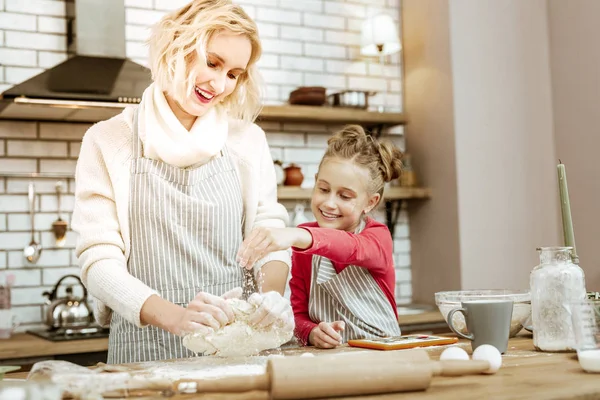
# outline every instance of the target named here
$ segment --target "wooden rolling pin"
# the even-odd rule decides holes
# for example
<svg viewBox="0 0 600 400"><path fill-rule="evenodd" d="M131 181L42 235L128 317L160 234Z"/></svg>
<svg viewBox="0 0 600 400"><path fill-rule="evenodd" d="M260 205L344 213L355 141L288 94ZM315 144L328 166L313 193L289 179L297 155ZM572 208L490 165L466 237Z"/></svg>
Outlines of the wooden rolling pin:
<svg viewBox="0 0 600 400"><path fill-rule="evenodd" d="M341 353L313 357L293 357L275 358L268 360L266 373L262 375L233 377L207 380L179 380L174 383L173 391L178 393L235 392L244 392L260 390L270 393L271 399L303 399L355 395L375 394L427 390L433 376L457 376L482 373L491 367L487 361L431 361L425 350L400 350L402 351Z"/></svg>

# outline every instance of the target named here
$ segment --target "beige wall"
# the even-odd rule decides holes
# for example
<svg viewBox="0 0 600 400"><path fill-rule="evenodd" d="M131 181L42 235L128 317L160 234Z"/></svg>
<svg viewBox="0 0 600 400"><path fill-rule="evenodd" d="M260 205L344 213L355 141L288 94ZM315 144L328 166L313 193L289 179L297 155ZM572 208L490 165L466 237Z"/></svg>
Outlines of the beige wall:
<svg viewBox="0 0 600 400"><path fill-rule="evenodd" d="M555 135L556 141L556 156L562 159L566 166L577 249L582 267L586 274L586 283L588 290L600 291L600 258L598 254L598 242L600 238L600 177L598 164L600 147L600 135L598 131L598 118L600 111L600 0L549 0L550 47Z"/></svg>
<svg viewBox="0 0 600 400"><path fill-rule="evenodd" d="M536 246L559 244L558 205L548 47L546 0L505 0L500 2L491 0L402 0L405 76L406 82L405 107L409 117L407 132L407 150L414 154L422 181L433 189L433 198L422 206L412 207L411 230L413 262L413 296L416 301L432 303L434 291L464 288L527 288L529 273L537 263Z"/></svg>

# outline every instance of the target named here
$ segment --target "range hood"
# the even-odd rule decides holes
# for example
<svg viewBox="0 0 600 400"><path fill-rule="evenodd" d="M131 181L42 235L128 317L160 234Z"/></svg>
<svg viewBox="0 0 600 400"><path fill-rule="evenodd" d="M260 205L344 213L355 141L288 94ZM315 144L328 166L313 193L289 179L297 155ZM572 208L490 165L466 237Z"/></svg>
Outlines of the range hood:
<svg viewBox="0 0 600 400"><path fill-rule="evenodd" d="M69 52L74 54L71 58L7 90L0 94L0 119L11 119L73 121L94 122L109 118L121 112L123 108L129 104L139 103L144 90L151 82L151 75L149 69L125 58L125 11L124 0L75 0L74 11L71 4L67 3L68 32L67 37Z"/></svg>

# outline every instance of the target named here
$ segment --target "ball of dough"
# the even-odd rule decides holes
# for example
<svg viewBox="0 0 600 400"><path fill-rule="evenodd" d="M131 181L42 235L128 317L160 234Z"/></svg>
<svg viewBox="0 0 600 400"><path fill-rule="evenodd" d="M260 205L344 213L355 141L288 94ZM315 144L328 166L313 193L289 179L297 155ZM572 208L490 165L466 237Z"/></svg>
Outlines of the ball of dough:
<svg viewBox="0 0 600 400"><path fill-rule="evenodd" d="M463 349L460 347L456 346L452 346L452 347L447 348L442 352L440 356L440 360L469 360L469 356L467 352Z"/></svg>
<svg viewBox="0 0 600 400"><path fill-rule="evenodd" d="M502 364L502 358L501 354L498 349L491 345L487 344L483 344L476 348L472 355L472 360L481 360L488 361L490 365L490 369L489 369L483 373L489 374L493 374L498 371Z"/></svg>
<svg viewBox="0 0 600 400"><path fill-rule="evenodd" d="M314 357L316 356L312 353L306 352L304 353L303 353L299 356L302 357Z"/></svg>

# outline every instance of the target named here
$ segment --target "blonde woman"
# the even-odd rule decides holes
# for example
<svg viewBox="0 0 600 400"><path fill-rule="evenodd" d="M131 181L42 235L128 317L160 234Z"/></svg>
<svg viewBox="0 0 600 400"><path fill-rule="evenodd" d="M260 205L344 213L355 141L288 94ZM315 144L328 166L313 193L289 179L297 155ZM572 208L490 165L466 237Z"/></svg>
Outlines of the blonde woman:
<svg viewBox="0 0 600 400"><path fill-rule="evenodd" d="M177 358L195 355L182 345L181 336L191 332L211 332L233 321L233 313L225 298L240 295L244 271L236 261L236 254L245 236L256 227L285 227L288 217L285 208L277 203L275 172L264 132L252 122L260 107L256 65L262 51L256 25L241 8L226 0L196 0L166 15L154 26L149 40L150 64L154 82L145 90L140 106L125 109L120 115L92 126L84 136L76 172L76 196L72 227L80 234L77 248L82 280L95 300L95 318L103 325L111 324L108 363L124 363ZM293 316L289 302L282 297L290 264L289 252L277 251L262 257L254 271L263 273L262 294L251 298L258 308L250 320L255 325L293 332Z"/></svg>

